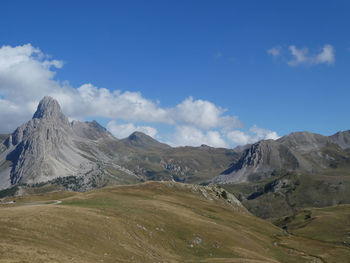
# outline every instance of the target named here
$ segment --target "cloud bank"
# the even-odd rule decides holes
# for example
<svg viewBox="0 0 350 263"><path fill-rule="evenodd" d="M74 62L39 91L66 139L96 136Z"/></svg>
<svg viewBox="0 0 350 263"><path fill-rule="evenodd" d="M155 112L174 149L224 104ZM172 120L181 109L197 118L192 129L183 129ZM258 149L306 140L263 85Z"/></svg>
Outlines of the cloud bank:
<svg viewBox="0 0 350 263"><path fill-rule="evenodd" d="M0 120L2 124L0 128L0 133L9 133L22 123L30 119L38 103L43 96L50 95L59 101L65 114L71 119L83 120L87 118L109 118L107 129L118 138L123 138L135 131L140 131L158 139L162 140L163 136L157 129L157 125L167 125L174 130L167 138L168 142L174 146L183 145L190 145L197 146L204 144L216 147L229 147L236 144L241 144L267 138L278 138L277 133L253 126L249 131L241 131L244 126L237 116L228 115L226 110L209 101L189 97L173 107L164 107L152 100L144 97L140 92L121 91L119 90L113 91L103 88L99 88L90 83L84 84L77 88L72 87L66 82L60 82L55 79L56 71L64 66L63 61L53 59L30 44L19 46L1 46L0 51ZM326 48L318 60L326 61L328 57ZM138 123L147 123L142 126Z"/></svg>

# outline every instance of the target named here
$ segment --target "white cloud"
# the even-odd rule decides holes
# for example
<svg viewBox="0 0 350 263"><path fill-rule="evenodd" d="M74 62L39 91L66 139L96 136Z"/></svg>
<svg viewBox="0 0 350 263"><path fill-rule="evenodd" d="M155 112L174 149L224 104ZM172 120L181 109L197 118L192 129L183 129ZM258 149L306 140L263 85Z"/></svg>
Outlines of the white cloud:
<svg viewBox="0 0 350 263"><path fill-rule="evenodd" d="M334 49L331 45L326 45L322 48L322 52L316 57L316 62L317 64L320 63L334 64L335 60Z"/></svg>
<svg viewBox="0 0 350 263"><path fill-rule="evenodd" d="M90 84L85 84L76 89L60 89L50 94L58 100L67 114L76 118L87 117L94 117L117 118L122 120L135 122L142 121L166 123L170 124L174 121L168 118L168 112L160 107L152 101L143 97L140 92L134 92L124 91L126 92L117 91L111 92L110 90L103 88L98 88Z"/></svg>
<svg viewBox="0 0 350 263"><path fill-rule="evenodd" d="M204 129L209 129L215 127L223 127L230 128L243 126L236 116L225 115L225 110L208 101L188 98L173 108L163 108L153 101L145 98L139 92L119 91L113 91L103 88L98 88L91 84L85 84L76 89L67 85L63 85L54 79L56 68L62 67L63 63L58 60L51 60L37 48L29 44L15 47L5 46L0 49L0 95L3 99L0 106L4 108L3 114L14 120L8 127L3 128L0 132L9 132L25 120L34 112L35 106L44 95L51 95L59 101L65 113L72 119L83 119L87 117L102 117L114 119L120 119L129 122L139 122L144 121L152 123L179 124L192 125ZM17 105L22 105L18 110L13 110ZM12 110L5 111L10 106Z"/></svg>
<svg viewBox="0 0 350 263"><path fill-rule="evenodd" d="M241 145L243 145L251 143L252 140L250 135L246 133L239 130L234 130L227 133L227 135L228 139L234 144Z"/></svg>
<svg viewBox="0 0 350 263"><path fill-rule="evenodd" d="M309 50L306 48L298 49L293 45L289 46L289 49L293 57L293 59L288 61L288 65L292 66L296 66L301 64L314 65L321 64L323 63L331 65L335 63L335 52L333 46L326 44L318 54L309 54Z"/></svg>
<svg viewBox="0 0 350 263"><path fill-rule="evenodd" d="M194 127L184 125L186 126L177 126L175 132L172 136L172 141L168 144L175 146L199 146L205 144L214 147L229 147L228 145L221 136L221 134L217 131L206 131L206 132Z"/></svg>
<svg viewBox="0 0 350 263"><path fill-rule="evenodd" d="M250 133L251 131L254 135L255 133L255 141L262 140L262 139L266 140L270 139L275 140L279 138L278 134L274 131L268 130L269 129L260 128L255 125L254 126L250 128Z"/></svg>
<svg viewBox="0 0 350 263"><path fill-rule="evenodd" d="M73 118L82 119L85 117L102 117L116 119L120 119L129 122L141 122L191 125L203 129L208 130L212 128L219 128L230 129L243 127L242 122L235 116L225 115L225 110L208 101L202 100L195 100L191 97L186 99L176 106L172 108L162 108L151 100L144 98L139 92L119 91L112 92L107 89L94 87L92 84L85 84L77 89L67 88L56 89L49 94L54 97L59 101L66 114Z"/></svg>
<svg viewBox="0 0 350 263"><path fill-rule="evenodd" d="M290 50L294 58L294 59L289 61L288 64L292 66L295 66L299 64L304 63L310 60L307 58L308 50L309 49L304 48L299 50L293 45L291 45L290 47L289 45L289 50Z"/></svg>
<svg viewBox="0 0 350 263"><path fill-rule="evenodd" d="M120 124L118 124L114 119L107 124L107 130L108 130L117 138L123 138L127 137L131 134L136 131L142 132L154 138L157 133L156 129L150 126L136 126L132 123Z"/></svg>
<svg viewBox="0 0 350 263"><path fill-rule="evenodd" d="M9 46L2 46L0 49L0 94L1 98L0 103L0 120L2 124L0 128L0 132L5 133L10 132L19 125L30 118L36 107L36 103L44 94L48 94L54 89L59 89L59 83L53 80L55 73L52 69L61 67L63 63L57 60L51 60L37 48L28 44L26 45L13 47Z"/></svg>
<svg viewBox="0 0 350 263"><path fill-rule="evenodd" d="M172 119L176 122L183 123L187 125L193 125L206 130L216 127L235 128L242 127L243 125L241 121L235 116L223 115L225 111L221 108L208 101L200 100L194 100L191 96L179 104L173 109L169 111Z"/></svg>
<svg viewBox="0 0 350 263"><path fill-rule="evenodd" d="M278 134L274 131L273 131L266 129L260 128L255 125L249 129L249 133L238 130L234 130L227 133L227 138L233 143L239 145L254 143L261 140L266 140L271 139L275 140L279 138Z"/></svg>
<svg viewBox="0 0 350 263"><path fill-rule="evenodd" d="M278 57L279 56L281 52L281 47L279 46L275 46L277 47L274 47L270 49L266 50L268 51L266 52L274 57Z"/></svg>
<svg viewBox="0 0 350 263"><path fill-rule="evenodd" d="M185 99L177 105L167 108L161 107L160 103L144 97L139 92L121 91L112 91L108 89L96 87L90 83L84 84L77 88L73 88L66 82L60 82L55 79L56 70L64 66L62 61L53 59L30 44L20 46L1 46L0 51L0 123L0 133L10 133L18 126L31 118L40 99L46 95L50 95L58 100L65 114L71 119L83 120L87 118L106 118L110 120L107 127L115 136L120 138L128 136L134 131L141 131L153 137L157 135L157 131L153 126L157 124L164 124L176 127L173 137L169 139L175 145L197 145L205 144L218 147L228 147L225 135L234 130L244 126L238 117L229 115L226 110L207 100L195 99L191 97ZM318 59L322 61L330 61L331 50L326 46ZM144 127L134 123L147 123ZM234 138L233 132L230 138ZM123 125L117 121L122 121ZM149 122L153 124L148 126Z"/></svg>

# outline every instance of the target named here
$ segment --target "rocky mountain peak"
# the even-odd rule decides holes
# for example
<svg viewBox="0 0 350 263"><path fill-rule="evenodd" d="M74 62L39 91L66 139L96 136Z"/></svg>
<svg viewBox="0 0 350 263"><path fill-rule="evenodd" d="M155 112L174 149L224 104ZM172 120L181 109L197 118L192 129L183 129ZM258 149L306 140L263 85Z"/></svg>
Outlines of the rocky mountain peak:
<svg viewBox="0 0 350 263"><path fill-rule="evenodd" d="M62 112L61 108L59 104L56 100L49 96L45 96L39 103L39 104L36 111L33 116L33 119L49 119L56 120L54 119L67 121L67 119Z"/></svg>
<svg viewBox="0 0 350 263"><path fill-rule="evenodd" d="M147 135L141 132L137 131L133 132L132 134L130 134L128 138L131 140L138 140L143 138L144 139L149 139L150 136Z"/></svg>
<svg viewBox="0 0 350 263"><path fill-rule="evenodd" d="M156 148L160 148L164 149L167 148L171 148L167 144L161 143L154 139L152 137L141 132L135 131L128 137L122 140L123 143L134 147L145 149Z"/></svg>

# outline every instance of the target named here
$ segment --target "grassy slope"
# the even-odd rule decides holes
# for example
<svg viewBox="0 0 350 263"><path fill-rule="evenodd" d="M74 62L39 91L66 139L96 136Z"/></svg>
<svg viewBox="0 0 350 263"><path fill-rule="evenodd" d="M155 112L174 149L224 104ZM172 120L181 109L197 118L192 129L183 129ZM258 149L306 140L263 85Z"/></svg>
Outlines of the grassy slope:
<svg viewBox="0 0 350 263"><path fill-rule="evenodd" d="M331 175L309 174L304 174L288 173L286 176L270 178L259 182L253 183L249 183L221 185L228 191L233 193L240 198L249 211L258 216L264 218L278 218L284 216L291 215L298 211L308 207L322 207L334 205L350 203L350 196L349 192L350 186L350 176L344 174L340 176L336 174ZM266 191L266 186L271 185L275 180L286 184L280 183L279 187ZM257 192L264 193L259 196L250 200L246 198Z"/></svg>
<svg viewBox="0 0 350 263"><path fill-rule="evenodd" d="M290 215L299 210L309 207L322 207L341 204L350 203L350 149L342 149L337 145L328 143L322 149L302 154L304 159L313 167L312 171L300 170L297 169L291 172L275 170L267 173L272 175L267 178L263 175L261 180L248 183L222 185L223 187L239 196L246 207L254 214L263 218L278 218L282 216ZM286 153L280 152L284 160L284 167L293 166L292 161L288 162L288 155L282 155ZM276 181L278 184L269 189L269 185L271 186ZM251 197L255 194L254 198Z"/></svg>
<svg viewBox="0 0 350 263"><path fill-rule="evenodd" d="M350 249L350 205L340 205L336 206L321 208L311 208L301 211L295 215L282 218L276 221L275 224L281 227L288 229L288 232L296 236L317 242L322 242L323 244L327 244L345 248L349 251ZM349 262L350 260L347 253L347 257L339 257L339 262Z"/></svg>
<svg viewBox="0 0 350 263"><path fill-rule="evenodd" d="M306 209L298 213L294 216L285 217L275 222L278 225L282 227L288 227L289 232L299 236L325 241L336 244L350 246L350 205L340 205L338 206L319 208L312 208ZM329 226L332 226L331 232Z"/></svg>
<svg viewBox="0 0 350 263"><path fill-rule="evenodd" d="M0 262L307 262L320 260L317 255L321 254L329 262L346 262L350 257L350 251L346 246L286 234L279 228L270 223L251 215L245 209L216 196L204 188L169 182L165 183L153 182L138 185L110 187L83 193L60 192L36 195L29 195L18 198L14 205L0 205ZM53 200L61 200L62 204L56 204Z"/></svg>

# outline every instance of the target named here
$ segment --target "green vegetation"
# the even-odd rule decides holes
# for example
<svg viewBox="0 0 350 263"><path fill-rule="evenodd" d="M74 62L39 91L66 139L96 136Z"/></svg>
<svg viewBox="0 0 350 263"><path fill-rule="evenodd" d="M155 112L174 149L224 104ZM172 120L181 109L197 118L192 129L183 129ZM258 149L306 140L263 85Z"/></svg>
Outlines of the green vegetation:
<svg viewBox="0 0 350 263"><path fill-rule="evenodd" d="M276 176L264 179L258 182L222 185L223 188L232 193L239 199L250 212L262 218L273 220L285 216L289 216L308 207L323 207L341 204L345 204L350 203L350 195L348 189L350 189L350 176L312 174L292 172L287 172L283 175L280 173Z"/></svg>

